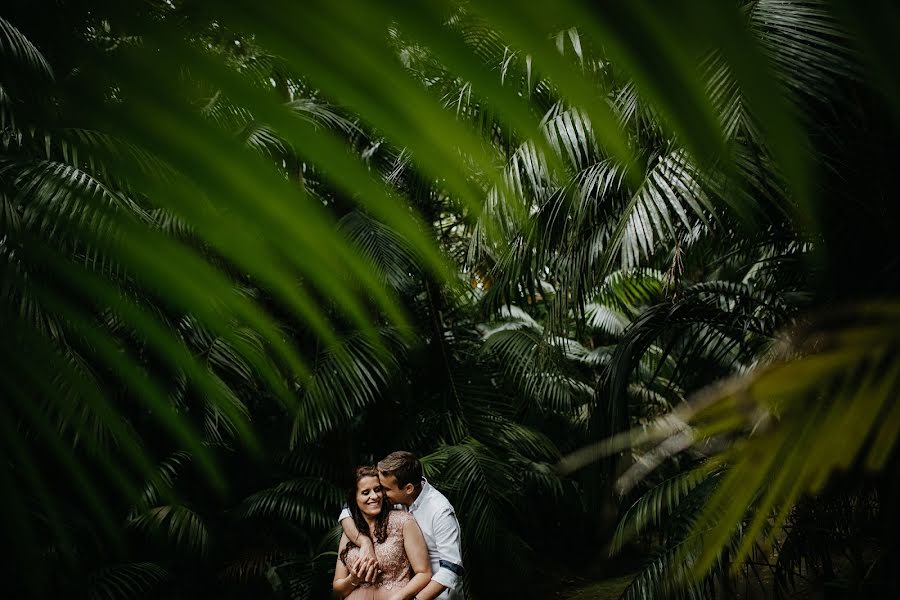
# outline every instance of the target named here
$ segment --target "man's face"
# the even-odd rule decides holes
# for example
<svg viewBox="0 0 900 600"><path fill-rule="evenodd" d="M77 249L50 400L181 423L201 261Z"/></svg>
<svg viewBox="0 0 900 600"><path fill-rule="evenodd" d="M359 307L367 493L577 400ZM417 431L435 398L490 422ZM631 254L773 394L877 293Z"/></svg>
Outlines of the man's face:
<svg viewBox="0 0 900 600"><path fill-rule="evenodd" d="M403 504L407 506L410 504L409 500L410 496L406 490L399 487L396 476L390 475L386 475L379 471L379 478L383 492L389 503L393 505L398 504Z"/></svg>

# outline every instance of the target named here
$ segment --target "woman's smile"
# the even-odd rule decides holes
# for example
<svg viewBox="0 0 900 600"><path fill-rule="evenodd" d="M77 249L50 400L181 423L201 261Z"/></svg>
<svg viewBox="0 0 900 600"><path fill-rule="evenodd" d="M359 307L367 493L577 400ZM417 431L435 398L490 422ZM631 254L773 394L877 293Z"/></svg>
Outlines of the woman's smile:
<svg viewBox="0 0 900 600"><path fill-rule="evenodd" d="M384 499L383 490L377 477L372 476L368 476L360 479L358 483L357 492L357 504L362 512L367 515L376 516L381 512Z"/></svg>

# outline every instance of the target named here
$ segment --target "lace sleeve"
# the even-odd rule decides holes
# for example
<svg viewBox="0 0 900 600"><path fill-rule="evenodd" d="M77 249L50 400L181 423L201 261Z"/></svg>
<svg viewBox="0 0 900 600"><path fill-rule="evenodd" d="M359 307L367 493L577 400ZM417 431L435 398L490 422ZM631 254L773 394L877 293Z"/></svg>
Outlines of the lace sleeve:
<svg viewBox="0 0 900 600"><path fill-rule="evenodd" d="M389 530L393 532L402 534L403 525L410 520L414 519L413 515L405 511L399 510L392 510L389 515Z"/></svg>

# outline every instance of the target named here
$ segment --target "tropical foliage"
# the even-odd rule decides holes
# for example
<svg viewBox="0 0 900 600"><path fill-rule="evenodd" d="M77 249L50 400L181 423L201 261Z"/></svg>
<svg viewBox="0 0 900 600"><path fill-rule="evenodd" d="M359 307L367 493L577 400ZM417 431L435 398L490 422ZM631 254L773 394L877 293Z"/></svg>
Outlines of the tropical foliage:
<svg viewBox="0 0 900 600"><path fill-rule="evenodd" d="M350 468L401 447L421 454L427 475L455 503L463 528L466 596L594 597L602 574L630 575L620 592L626 598L769 596L800 592L886 597L898 591L897 437L900 432L900 253L895 202L900 82L893 66L900 12L891 2L776 0L605 3L319 2L167 0L133 3L13 2L0 13L0 275L3 533L16 549L6 581L31 598L74 593L89 597L327 597L337 540L336 517Z"/></svg>

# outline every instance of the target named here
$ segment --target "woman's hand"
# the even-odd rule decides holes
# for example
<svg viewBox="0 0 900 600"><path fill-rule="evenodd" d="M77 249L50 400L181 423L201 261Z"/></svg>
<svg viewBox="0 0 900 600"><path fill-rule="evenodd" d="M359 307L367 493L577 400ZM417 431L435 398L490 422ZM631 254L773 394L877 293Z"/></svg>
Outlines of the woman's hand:
<svg viewBox="0 0 900 600"><path fill-rule="evenodd" d="M365 568L367 572L371 572L371 575L362 579L367 582L373 583L378 575L378 566L375 556L374 545L372 541L368 536L360 535L358 539L359 550L359 559L361 567Z"/></svg>
<svg viewBox="0 0 900 600"><path fill-rule="evenodd" d="M376 569L375 561L368 560L360 555L348 568L351 584L357 586L364 582L370 582L374 581Z"/></svg>

